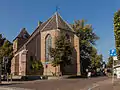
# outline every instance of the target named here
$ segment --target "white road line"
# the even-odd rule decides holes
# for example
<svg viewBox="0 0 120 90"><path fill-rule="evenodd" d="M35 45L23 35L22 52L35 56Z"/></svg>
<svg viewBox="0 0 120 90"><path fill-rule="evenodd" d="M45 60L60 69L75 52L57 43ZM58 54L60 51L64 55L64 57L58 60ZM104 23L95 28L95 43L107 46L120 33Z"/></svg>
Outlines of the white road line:
<svg viewBox="0 0 120 90"><path fill-rule="evenodd" d="M0 90L34 90L32 89L21 88L15 87L0 87Z"/></svg>
<svg viewBox="0 0 120 90"><path fill-rule="evenodd" d="M79 90L91 90L99 86L99 84L93 84L90 86L88 86L82 89Z"/></svg>
<svg viewBox="0 0 120 90"><path fill-rule="evenodd" d="M87 90L91 90L99 86L98 84L94 84L92 85L94 86Z"/></svg>

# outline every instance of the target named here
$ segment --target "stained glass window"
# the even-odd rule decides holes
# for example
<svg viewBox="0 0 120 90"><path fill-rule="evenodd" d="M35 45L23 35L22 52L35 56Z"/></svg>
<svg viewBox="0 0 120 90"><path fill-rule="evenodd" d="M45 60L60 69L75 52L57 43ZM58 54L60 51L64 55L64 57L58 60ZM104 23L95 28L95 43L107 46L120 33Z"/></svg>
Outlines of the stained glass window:
<svg viewBox="0 0 120 90"><path fill-rule="evenodd" d="M46 62L50 60L51 58L49 52L49 48L52 47L52 39L51 35L47 35L46 39L45 40L45 54Z"/></svg>

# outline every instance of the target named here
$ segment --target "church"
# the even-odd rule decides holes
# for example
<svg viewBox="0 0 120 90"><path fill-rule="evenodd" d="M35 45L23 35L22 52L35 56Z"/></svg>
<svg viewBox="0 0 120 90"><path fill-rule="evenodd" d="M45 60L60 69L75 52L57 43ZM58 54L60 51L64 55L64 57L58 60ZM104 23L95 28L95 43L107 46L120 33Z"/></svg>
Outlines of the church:
<svg viewBox="0 0 120 90"><path fill-rule="evenodd" d="M44 22L39 22L37 27L31 35L29 34L25 28L23 28L19 34L13 41L13 55L14 55L11 61L11 73L14 75L19 75L23 76L28 75L33 75L35 74L31 68L31 61L29 60L34 59L39 60L41 61L43 66L43 70L37 72L36 74L41 75L53 75L56 71L59 72L60 66L57 66L56 68L52 66L51 61L49 58L49 53L48 46L55 47L55 42L56 38L60 32L64 32L65 35L70 37L70 40L74 48L74 50L72 56L72 64L64 67L63 66L64 70L64 75L81 75L80 62L79 38L76 35L72 27L62 18L58 12L55 12L49 19ZM46 66L47 63L47 68Z"/></svg>

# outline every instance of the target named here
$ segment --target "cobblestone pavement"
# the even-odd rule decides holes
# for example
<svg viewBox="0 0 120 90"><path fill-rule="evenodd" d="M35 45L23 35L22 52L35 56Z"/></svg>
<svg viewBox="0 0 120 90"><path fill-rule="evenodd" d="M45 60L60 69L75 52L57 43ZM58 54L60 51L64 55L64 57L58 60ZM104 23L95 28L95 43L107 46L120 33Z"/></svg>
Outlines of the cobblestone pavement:
<svg viewBox="0 0 120 90"><path fill-rule="evenodd" d="M21 82L15 82L11 84L5 85L2 86L1 84L0 89L1 90L120 90L120 86L118 86L120 83L117 81L116 80L114 84L111 83L111 79L107 77L95 77L97 78L83 79L70 79L54 80L39 80L35 81ZM2 88L9 88L7 89L1 89Z"/></svg>

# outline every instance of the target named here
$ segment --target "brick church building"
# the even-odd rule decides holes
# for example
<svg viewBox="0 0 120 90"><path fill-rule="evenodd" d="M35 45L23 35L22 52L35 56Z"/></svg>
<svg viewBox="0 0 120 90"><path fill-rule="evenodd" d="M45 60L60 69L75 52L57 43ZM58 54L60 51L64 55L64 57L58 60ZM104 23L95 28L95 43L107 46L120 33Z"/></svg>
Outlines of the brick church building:
<svg viewBox="0 0 120 90"><path fill-rule="evenodd" d="M13 41L13 52L14 56L11 62L11 73L14 75L23 75L21 76L28 75L34 75L33 71L32 71L30 66L31 64L30 60L32 59L30 58L36 58L34 59L39 60L42 62L44 69L43 67L43 71L39 71L38 73L42 75L53 75L51 74L55 72L55 69L58 73L60 71L59 69L61 68L56 67L56 68L51 65L51 61L49 57L49 53L48 46L55 47L55 39L57 35L61 32L63 32L68 36L69 36L71 40L70 40L72 44L74 47L73 56L72 54L73 59L72 60L72 64L64 67L64 74L69 75L75 74L73 75L79 75L81 74L80 67L80 59L79 42L79 38L76 36L74 31L70 25L65 21L62 18L59 14L58 12L54 12L56 13L46 21L44 22L39 22L38 26L37 27L34 32L30 35L29 34L24 27L20 33ZM47 63L47 68L46 65L46 61Z"/></svg>

